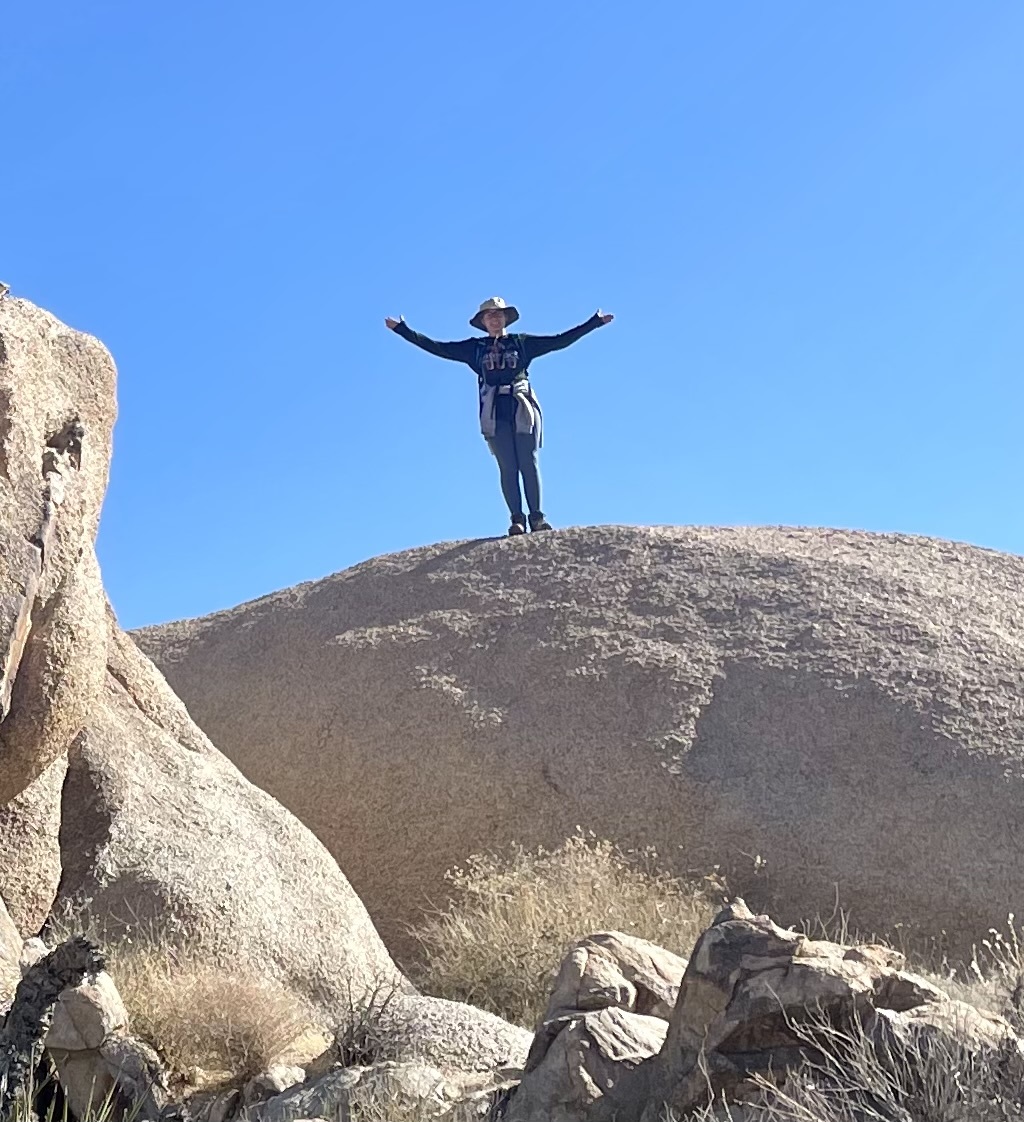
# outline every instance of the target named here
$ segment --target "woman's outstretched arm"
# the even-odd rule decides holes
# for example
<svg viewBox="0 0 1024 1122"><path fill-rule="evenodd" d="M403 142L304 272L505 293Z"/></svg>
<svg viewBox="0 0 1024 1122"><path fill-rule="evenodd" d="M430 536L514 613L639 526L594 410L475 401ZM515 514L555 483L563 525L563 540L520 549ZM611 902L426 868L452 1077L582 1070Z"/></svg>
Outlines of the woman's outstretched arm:
<svg viewBox="0 0 1024 1122"><path fill-rule="evenodd" d="M527 362L548 353L567 347L595 329L610 322L615 316L598 311L588 320L576 327L556 335L544 336L523 335L523 340Z"/></svg>
<svg viewBox="0 0 1024 1122"><path fill-rule="evenodd" d="M403 338L431 354L451 361L471 362L475 343L473 339L445 342L436 341L409 328L403 319L396 320L388 316L384 321L388 328Z"/></svg>

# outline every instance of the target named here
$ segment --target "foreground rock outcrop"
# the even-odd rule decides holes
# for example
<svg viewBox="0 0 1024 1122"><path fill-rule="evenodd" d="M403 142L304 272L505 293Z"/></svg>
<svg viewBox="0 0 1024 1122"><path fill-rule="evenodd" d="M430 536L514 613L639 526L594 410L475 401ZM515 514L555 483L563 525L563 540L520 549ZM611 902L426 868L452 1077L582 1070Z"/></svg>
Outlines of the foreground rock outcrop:
<svg viewBox="0 0 1024 1122"><path fill-rule="evenodd" d="M339 856L382 931L400 945L402 924L445 897L444 871L471 853L512 843L555 845L581 825L624 846L655 845L667 865L685 871L720 866L737 892L786 923L833 911L837 897L861 930L944 933L957 951L1020 908L1024 879L1017 840L1024 828L1024 559L932 539L821 530L595 527L503 540L440 545L386 557L206 618L148 628L137 635L202 726L249 778L277 796Z"/></svg>
<svg viewBox="0 0 1024 1122"><path fill-rule="evenodd" d="M63 943L51 952L43 954L27 966L16 987L12 1004L0 1019L0 1122L6 1122L25 1113L18 1105L23 1102L43 1045L54 1019L54 1010L63 995L101 972L104 966L103 955L85 938L77 937Z"/></svg>
<svg viewBox="0 0 1024 1122"><path fill-rule="evenodd" d="M847 1110L828 1117L856 1117L857 1092L869 1089L871 1068L881 1074L873 1090L886 1093L887 1104L877 1096L864 1118L910 1118L904 1101L914 1099L914 1080L935 1083L944 1066L963 1068L963 1084L951 1083L945 1109L966 1105L979 1083L967 1069L989 1066L998 1076L1009 1117L1019 1117L1024 1048L1008 1021L952 999L925 979L906 970L903 955L882 945L851 946L818 940L779 927L738 900L722 911L698 940L684 971L674 1007L658 1016L642 1016L612 1002L599 1009L570 1011L540 1025L524 1078L512 1096L505 1117L509 1122L652 1122L665 1118L667 1105L680 1119L716 1103L742 1104L770 1100L773 1087L787 1088L807 1075L809 1061L818 1084L836 1077L834 1092ZM563 965L562 976L573 973L571 954Z"/></svg>
<svg viewBox="0 0 1024 1122"><path fill-rule="evenodd" d="M559 969L542 1023L547 1023L585 1011L616 1007L635 1013L667 1019L675 1005L687 960L646 940L620 932L598 932L580 940L569 949Z"/></svg>
<svg viewBox="0 0 1024 1122"><path fill-rule="evenodd" d="M255 967L331 1017L362 993L386 983L407 989L355 892L322 844L273 798L247 781L195 726L160 674L118 627L105 602L93 544L110 461L116 371L104 347L25 301L0 298L0 895L22 936L33 934L50 913L59 913L58 928L81 923L115 938L120 928L142 925L166 940L208 949L212 960ZM5 950L0 953L0 986L10 985Z"/></svg>
<svg viewBox="0 0 1024 1122"><path fill-rule="evenodd" d="M203 1087L165 1068L158 1052L132 1035L127 1010L95 947L78 937L49 952L39 939L26 941L15 1007L0 1022L0 1122L18 1095L3 1084L5 1072L15 1071L15 1088L41 1041L74 1116L83 1118L93 1102L111 1100L113 1119L190 1117L198 1122L287 1122L328 1117L502 1118L507 1122L659 1122L667 1117L720 1117L769 1121L776 1118L969 1119L1019 1118L1024 1107L1024 1045L1010 1020L959 1001L907 968L903 954L881 944L837 944L780 928L736 899L718 914L697 940L688 962L651 943L617 932L596 933L573 945L563 962L521 1071L528 1035L467 1006L460 1022L429 1007L436 999L392 995L337 1028L332 1046L317 1056L298 1040L252 1075L252 1068ZM421 1004L416 1010L392 1010L392 997ZM235 1035L235 1057L243 1065L251 1061ZM1006 986L1001 998L1012 1013L1015 1000ZM179 1011L185 1021L200 1011L186 1007Z"/></svg>
<svg viewBox="0 0 1024 1122"><path fill-rule="evenodd" d="M528 1122L533 1119L568 1119L580 1116L642 1064L653 1059L663 1048L687 961L652 943L618 932L601 932L578 941L567 953L557 974L547 1008L536 1030L519 1087L515 1091L506 1117L509 1122Z"/></svg>
<svg viewBox="0 0 1024 1122"><path fill-rule="evenodd" d="M45 1049L71 1114L77 1119L86 1119L107 1103L112 1122L130 1118L156 1119L166 1102L166 1082L159 1057L154 1050L130 1034L127 1011L111 976L98 968L103 964L97 958L91 965L95 971L77 983L66 975L58 980L61 991L51 990L52 1018L44 1038ZM38 938L26 941L21 958L21 971L26 980L42 970L44 978L52 971L46 967L76 945L86 950L88 943L73 940L50 951ZM39 984L35 985L30 1000L38 1001ZM23 988L18 989L19 998L24 998Z"/></svg>

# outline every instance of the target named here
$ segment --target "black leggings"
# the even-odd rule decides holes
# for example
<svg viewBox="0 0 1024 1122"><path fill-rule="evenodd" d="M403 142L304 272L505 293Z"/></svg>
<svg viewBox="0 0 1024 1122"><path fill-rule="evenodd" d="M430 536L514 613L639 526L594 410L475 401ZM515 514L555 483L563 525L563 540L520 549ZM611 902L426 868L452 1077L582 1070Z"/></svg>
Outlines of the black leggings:
<svg viewBox="0 0 1024 1122"><path fill-rule="evenodd" d="M522 518L523 511L520 476L529 512L533 515L541 514L540 479L537 458L537 438L535 432L521 433L516 431L513 422L498 422L494 436L487 438L488 446L498 462L502 492L511 515Z"/></svg>

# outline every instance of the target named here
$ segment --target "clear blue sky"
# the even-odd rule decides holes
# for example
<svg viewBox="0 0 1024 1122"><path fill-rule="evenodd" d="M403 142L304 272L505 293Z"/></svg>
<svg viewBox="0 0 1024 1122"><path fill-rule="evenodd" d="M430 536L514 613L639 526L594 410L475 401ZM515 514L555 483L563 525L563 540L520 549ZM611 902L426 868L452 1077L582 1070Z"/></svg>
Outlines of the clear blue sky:
<svg viewBox="0 0 1024 1122"><path fill-rule="evenodd" d="M498 293L522 309L521 330L545 333L568 328L603 307L616 322L532 369L546 415L545 507L554 523L814 524L926 533L1024 553L1021 509L1024 342L1024 4L917 0L882 3L520 0L517 4L227 0L35 0L5 8L0 49L3 220L0 279L108 344L120 367L120 406L112 478L98 545L108 590L125 626L205 613L394 549L503 532L507 523L494 465L477 431L472 372L421 353L384 329L388 313L439 339L463 338L479 301Z"/></svg>

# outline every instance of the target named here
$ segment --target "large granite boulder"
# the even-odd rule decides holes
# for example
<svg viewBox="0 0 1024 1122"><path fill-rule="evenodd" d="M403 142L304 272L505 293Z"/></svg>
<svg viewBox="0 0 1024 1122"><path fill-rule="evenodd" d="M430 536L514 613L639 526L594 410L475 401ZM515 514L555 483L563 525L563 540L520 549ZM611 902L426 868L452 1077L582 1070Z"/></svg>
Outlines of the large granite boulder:
<svg viewBox="0 0 1024 1122"><path fill-rule="evenodd" d="M399 943L405 923L445 898L444 872L469 854L513 843L555 846L581 825L624 846L655 845L665 863L680 872L720 865L734 889L787 924L834 911L836 896L861 930L941 933L959 951L1020 907L1024 878L1017 840L1024 825L1024 559L939 540L823 530L618 527L577 528L513 539L438 545L390 556L211 616L143 630L138 637L200 724L243 771L297 814L340 859L382 931Z"/></svg>
<svg viewBox="0 0 1024 1122"><path fill-rule="evenodd" d="M75 744L63 790L60 831L63 872L54 910L62 924L79 915L86 924L100 919L110 938L122 931L151 929L184 946L209 946L211 957L257 968L329 1016L359 994L385 984L409 989L384 947L363 906L332 857L307 828L265 792L254 786L206 740L150 663L110 621L108 676L102 699Z"/></svg>
<svg viewBox="0 0 1024 1122"><path fill-rule="evenodd" d="M94 539L110 461L110 432L114 416L114 365L103 346L25 301L0 298L0 894L22 935L32 934L49 914L48 932L79 923L113 938L126 928L148 927L162 939L208 950L212 962L257 969L285 984L300 999L329 1019L358 995L383 984L410 991L337 863L312 833L270 796L246 780L195 725L158 671L119 628L106 603L95 560Z"/></svg>

